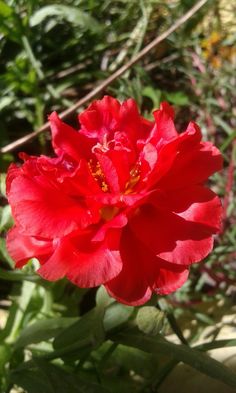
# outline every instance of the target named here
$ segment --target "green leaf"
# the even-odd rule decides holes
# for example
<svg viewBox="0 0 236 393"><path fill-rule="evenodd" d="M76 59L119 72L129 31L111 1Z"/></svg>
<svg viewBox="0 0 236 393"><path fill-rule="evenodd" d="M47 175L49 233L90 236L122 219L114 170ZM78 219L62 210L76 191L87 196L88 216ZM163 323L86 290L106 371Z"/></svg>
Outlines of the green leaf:
<svg viewBox="0 0 236 393"><path fill-rule="evenodd" d="M4 173L0 173L0 194L4 196L5 198L6 196L6 174Z"/></svg>
<svg viewBox="0 0 236 393"><path fill-rule="evenodd" d="M154 87L148 86L144 88L142 92L142 95L151 99L153 106L153 108L159 108L161 100L162 93L161 90L157 89L152 88Z"/></svg>
<svg viewBox="0 0 236 393"><path fill-rule="evenodd" d="M54 393L55 391L53 390L48 382L40 371L40 370L23 370L19 372L12 372L10 376L10 380L11 384L13 384L23 389L29 393Z"/></svg>
<svg viewBox="0 0 236 393"><path fill-rule="evenodd" d="M15 348L25 347L30 344L34 343L38 343L42 341L46 341L51 338L59 334L63 328L66 328L74 322L76 318L56 318L52 319L49 319L37 321L37 322L23 329L18 339L15 344Z"/></svg>
<svg viewBox="0 0 236 393"><path fill-rule="evenodd" d="M9 345L3 343L1 344L0 345L0 377L1 379L1 374L4 373L5 367L10 358L12 350L11 349Z"/></svg>
<svg viewBox="0 0 236 393"><path fill-rule="evenodd" d="M141 307L138 311L136 318L136 322L139 329L146 334L154 336L158 334L161 330L163 327L164 312L160 311L156 307L152 306L144 306L146 307Z"/></svg>
<svg viewBox="0 0 236 393"><path fill-rule="evenodd" d="M119 326L125 323L129 320L133 313L135 307L123 305L119 303L114 303L106 309L104 319L104 328L106 332Z"/></svg>
<svg viewBox="0 0 236 393"><path fill-rule="evenodd" d="M9 229L13 224L13 220L12 218L10 205L3 206L5 207L0 208L0 232L6 229Z"/></svg>
<svg viewBox="0 0 236 393"><path fill-rule="evenodd" d="M2 269L0 267L0 279L6 280L9 281L21 281L38 282L40 281L40 277L36 275L32 275L23 273L17 270L14 271ZM6 250L5 249L5 240L0 238L0 254L1 256L1 253L5 260L7 260L10 266L13 267L14 263L8 255Z"/></svg>
<svg viewBox="0 0 236 393"><path fill-rule="evenodd" d="M52 352L52 357L54 356L58 357L69 354L74 352L78 353L78 349L86 349L91 350L97 347L104 341L105 335L103 325L104 309L96 307L83 316L76 322L72 325L62 331L55 339L53 343L54 350L56 350L54 354Z"/></svg>
<svg viewBox="0 0 236 393"><path fill-rule="evenodd" d="M45 377L49 379L53 388L55 393L75 393L79 392L84 393L108 393L108 390L100 385L98 385L92 382L86 381L82 381L82 379L64 370L60 367L55 366L41 359L33 359L38 368L44 373Z"/></svg>
<svg viewBox="0 0 236 393"><path fill-rule="evenodd" d="M14 101L15 100L14 97L9 96L5 96L1 98L0 101L0 111L1 111L5 108L11 105Z"/></svg>
<svg viewBox="0 0 236 393"><path fill-rule="evenodd" d="M24 319L26 315L26 311L28 307L35 289L35 283L24 281L22 287L21 295L18 299L16 303L17 305L17 310L14 316L14 321L12 325L10 334L7 339L7 342L11 343L14 342L19 333L21 327Z"/></svg>
<svg viewBox="0 0 236 393"><path fill-rule="evenodd" d="M6 4L6 2L2 1L0 1L0 17L4 17L5 18L9 17L12 13L12 11L11 7Z"/></svg>
<svg viewBox="0 0 236 393"><path fill-rule="evenodd" d="M4 238L0 238L0 258L6 262L7 262L10 267L13 268L14 266L14 262L9 255L6 248L6 242ZM16 273L14 272L8 271L0 268L0 278L8 280L9 275L10 276L12 277L12 274L10 273Z"/></svg>
<svg viewBox="0 0 236 393"><path fill-rule="evenodd" d="M208 326L214 325L215 323L215 322L212 318L208 317L208 315L198 312L194 312L194 315L197 320L207 325Z"/></svg>
<svg viewBox="0 0 236 393"><path fill-rule="evenodd" d="M220 149L221 152L223 153L228 147L231 143L232 142L235 140L236 136L236 130L234 131L230 134L229 135L228 137L224 139L224 141L221 146Z"/></svg>
<svg viewBox="0 0 236 393"><path fill-rule="evenodd" d="M108 362L108 367L120 366L128 372L131 370L145 378L150 378L154 374L156 374L159 361L161 362L162 360L161 358L152 354L145 352L136 348L129 347L122 345L118 345L116 349Z"/></svg>
<svg viewBox="0 0 236 393"><path fill-rule="evenodd" d="M89 381L84 381L76 375L67 372L61 367L55 366L44 360L35 357L29 364L27 369L27 363L12 372L10 376L11 383L16 385L24 389L29 393L108 393L108 390L100 385Z"/></svg>
<svg viewBox="0 0 236 393"><path fill-rule="evenodd" d="M19 39L21 31L21 27L19 23L18 22L18 18L14 12L14 9L10 7L10 6L6 4L8 2L0 0L0 30L3 36L7 37L9 40L18 41L19 43Z"/></svg>
<svg viewBox="0 0 236 393"><path fill-rule="evenodd" d="M195 348L199 350L205 351L222 348L228 347L232 347L236 346L236 339L225 339L221 340L215 340L211 342L198 345Z"/></svg>
<svg viewBox="0 0 236 393"><path fill-rule="evenodd" d="M215 115L214 118L214 122L215 120L216 125L220 126L226 133L229 137L230 136L232 135L234 131L230 125L228 125L228 123L223 120L220 116Z"/></svg>
<svg viewBox="0 0 236 393"><path fill-rule="evenodd" d="M110 305L110 304L115 302L115 300L109 296L104 286L100 286L97 291L96 294L96 303L98 307L104 307L104 308Z"/></svg>
<svg viewBox="0 0 236 393"><path fill-rule="evenodd" d="M189 99L187 95L185 93L181 92L169 93L165 92L165 96L167 100L168 101L173 104L176 105L182 106L190 104L189 103Z"/></svg>
<svg viewBox="0 0 236 393"><path fill-rule="evenodd" d="M57 17L70 23L76 26L79 26L87 30L89 29L97 32L101 29L97 21L87 13L82 11L76 7L68 6L60 4L56 4L54 5L48 5L41 8L32 15L30 19L30 23L31 27L36 26L41 23L46 19L50 17Z"/></svg>
<svg viewBox="0 0 236 393"><path fill-rule="evenodd" d="M149 353L156 354L161 353L180 361L211 377L221 381L230 386L236 388L236 373L235 373L219 362L203 353L197 350L184 345L177 345L166 340L161 336L153 338L153 337L146 336L134 330L127 333L120 333L111 338L116 342L121 344L137 348Z"/></svg>

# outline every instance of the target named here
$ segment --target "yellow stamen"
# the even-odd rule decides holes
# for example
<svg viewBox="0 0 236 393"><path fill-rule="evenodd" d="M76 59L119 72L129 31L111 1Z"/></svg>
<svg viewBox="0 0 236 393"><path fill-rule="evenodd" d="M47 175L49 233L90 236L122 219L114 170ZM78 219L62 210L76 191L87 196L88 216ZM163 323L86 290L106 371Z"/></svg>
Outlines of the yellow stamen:
<svg viewBox="0 0 236 393"><path fill-rule="evenodd" d="M125 189L125 194L128 194L132 192L133 190L133 189L138 182L140 178L140 163L137 163L134 168L131 169L130 174L130 178L129 180L126 184Z"/></svg>
<svg viewBox="0 0 236 393"><path fill-rule="evenodd" d="M96 162L95 166L91 158L88 163L88 166L92 175L103 191L106 192L109 190L109 187L105 180L105 177L102 171L102 169L99 162Z"/></svg>

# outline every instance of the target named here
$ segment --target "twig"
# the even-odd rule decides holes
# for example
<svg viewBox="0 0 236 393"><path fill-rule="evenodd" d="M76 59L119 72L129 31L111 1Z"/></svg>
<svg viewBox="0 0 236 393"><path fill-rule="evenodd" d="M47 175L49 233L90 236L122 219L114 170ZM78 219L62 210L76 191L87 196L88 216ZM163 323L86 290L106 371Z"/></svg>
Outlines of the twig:
<svg viewBox="0 0 236 393"><path fill-rule="evenodd" d="M82 63L77 64L66 69L59 71L56 75L55 73L51 74L48 76L49 78L54 80L57 79L61 79L71 75L85 68L92 63L92 60L88 59L88 60Z"/></svg>
<svg viewBox="0 0 236 393"><path fill-rule="evenodd" d="M157 60L144 66L145 71L151 71L157 67L161 65L166 64L175 60L178 59L179 55L176 53L174 53L170 55L163 58Z"/></svg>
<svg viewBox="0 0 236 393"><path fill-rule="evenodd" d="M146 7L141 3L141 10L142 8L143 17L140 19L131 33L129 38L126 42L123 48L119 53L117 57L113 63L109 66L109 71L114 72L123 61L126 56L129 49L135 45L134 52L131 58L135 57L136 53L138 53L142 45L142 43L144 38L152 8L151 5L150 5Z"/></svg>
<svg viewBox="0 0 236 393"><path fill-rule="evenodd" d="M168 37L172 33L193 16L208 0L200 0L188 11L181 17L168 29L157 37L146 46L134 57L124 65L103 81L96 87L81 99L72 106L61 113L59 118L64 119L86 103L93 98L127 71L130 68L140 60L160 43ZM11 151L29 141L41 133L49 129L50 124L51 123L47 122L37 130L24 136L0 149L0 153L6 153Z"/></svg>

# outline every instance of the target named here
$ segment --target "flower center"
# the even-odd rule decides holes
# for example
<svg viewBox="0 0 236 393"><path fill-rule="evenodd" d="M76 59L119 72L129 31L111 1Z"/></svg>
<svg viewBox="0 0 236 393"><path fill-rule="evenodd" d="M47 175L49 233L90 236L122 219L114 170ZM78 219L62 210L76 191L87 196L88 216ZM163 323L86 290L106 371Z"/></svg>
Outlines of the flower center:
<svg viewBox="0 0 236 393"><path fill-rule="evenodd" d="M91 173L95 180L99 185L104 192L107 192L109 189L109 187L105 180L105 177L103 173L99 162L97 161L95 165L93 162L94 161L90 159L88 163L89 168Z"/></svg>
<svg viewBox="0 0 236 393"><path fill-rule="evenodd" d="M100 152L105 153L110 150L109 145L108 139L108 135L107 133L105 134L104 135L102 139L102 143L98 142L97 144L92 147L92 151L95 155L96 152Z"/></svg>
<svg viewBox="0 0 236 393"><path fill-rule="evenodd" d="M140 164L139 162L131 169L130 174L130 178L128 182L126 183L125 190L125 194L129 194L133 192L133 189L138 182L140 178Z"/></svg>
<svg viewBox="0 0 236 393"><path fill-rule="evenodd" d="M98 161L94 162L91 158L88 162L88 166L91 173L93 177L100 187L104 192L109 192L109 186L106 181L106 179L101 167L100 163ZM124 191L122 192L126 195L129 194L133 192L133 189L139 181L140 179L140 162L137 162L134 167L130 170L130 177L128 181L126 182Z"/></svg>
<svg viewBox="0 0 236 393"><path fill-rule="evenodd" d="M101 216L105 221L109 221L119 212L119 208L114 206L105 206L101 208L100 211Z"/></svg>

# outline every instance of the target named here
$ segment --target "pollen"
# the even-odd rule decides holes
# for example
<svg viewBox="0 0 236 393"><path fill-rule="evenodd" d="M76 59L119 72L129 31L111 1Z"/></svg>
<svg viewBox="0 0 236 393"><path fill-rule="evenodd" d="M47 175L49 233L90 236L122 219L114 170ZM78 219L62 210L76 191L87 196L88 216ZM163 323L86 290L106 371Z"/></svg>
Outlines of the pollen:
<svg viewBox="0 0 236 393"><path fill-rule="evenodd" d="M104 192L107 192L109 188L105 181L102 181L101 187Z"/></svg>
<svg viewBox="0 0 236 393"><path fill-rule="evenodd" d="M101 167L99 162L94 163L93 160L90 159L88 163L88 167L89 167L91 173L95 180L99 185L104 192L108 192L109 191L109 187L105 180L105 176L104 175Z"/></svg>
<svg viewBox="0 0 236 393"><path fill-rule="evenodd" d="M131 169L130 174L130 178L128 182L126 183L125 190L125 194L129 194L132 193L133 189L140 179L140 163L138 163Z"/></svg>

